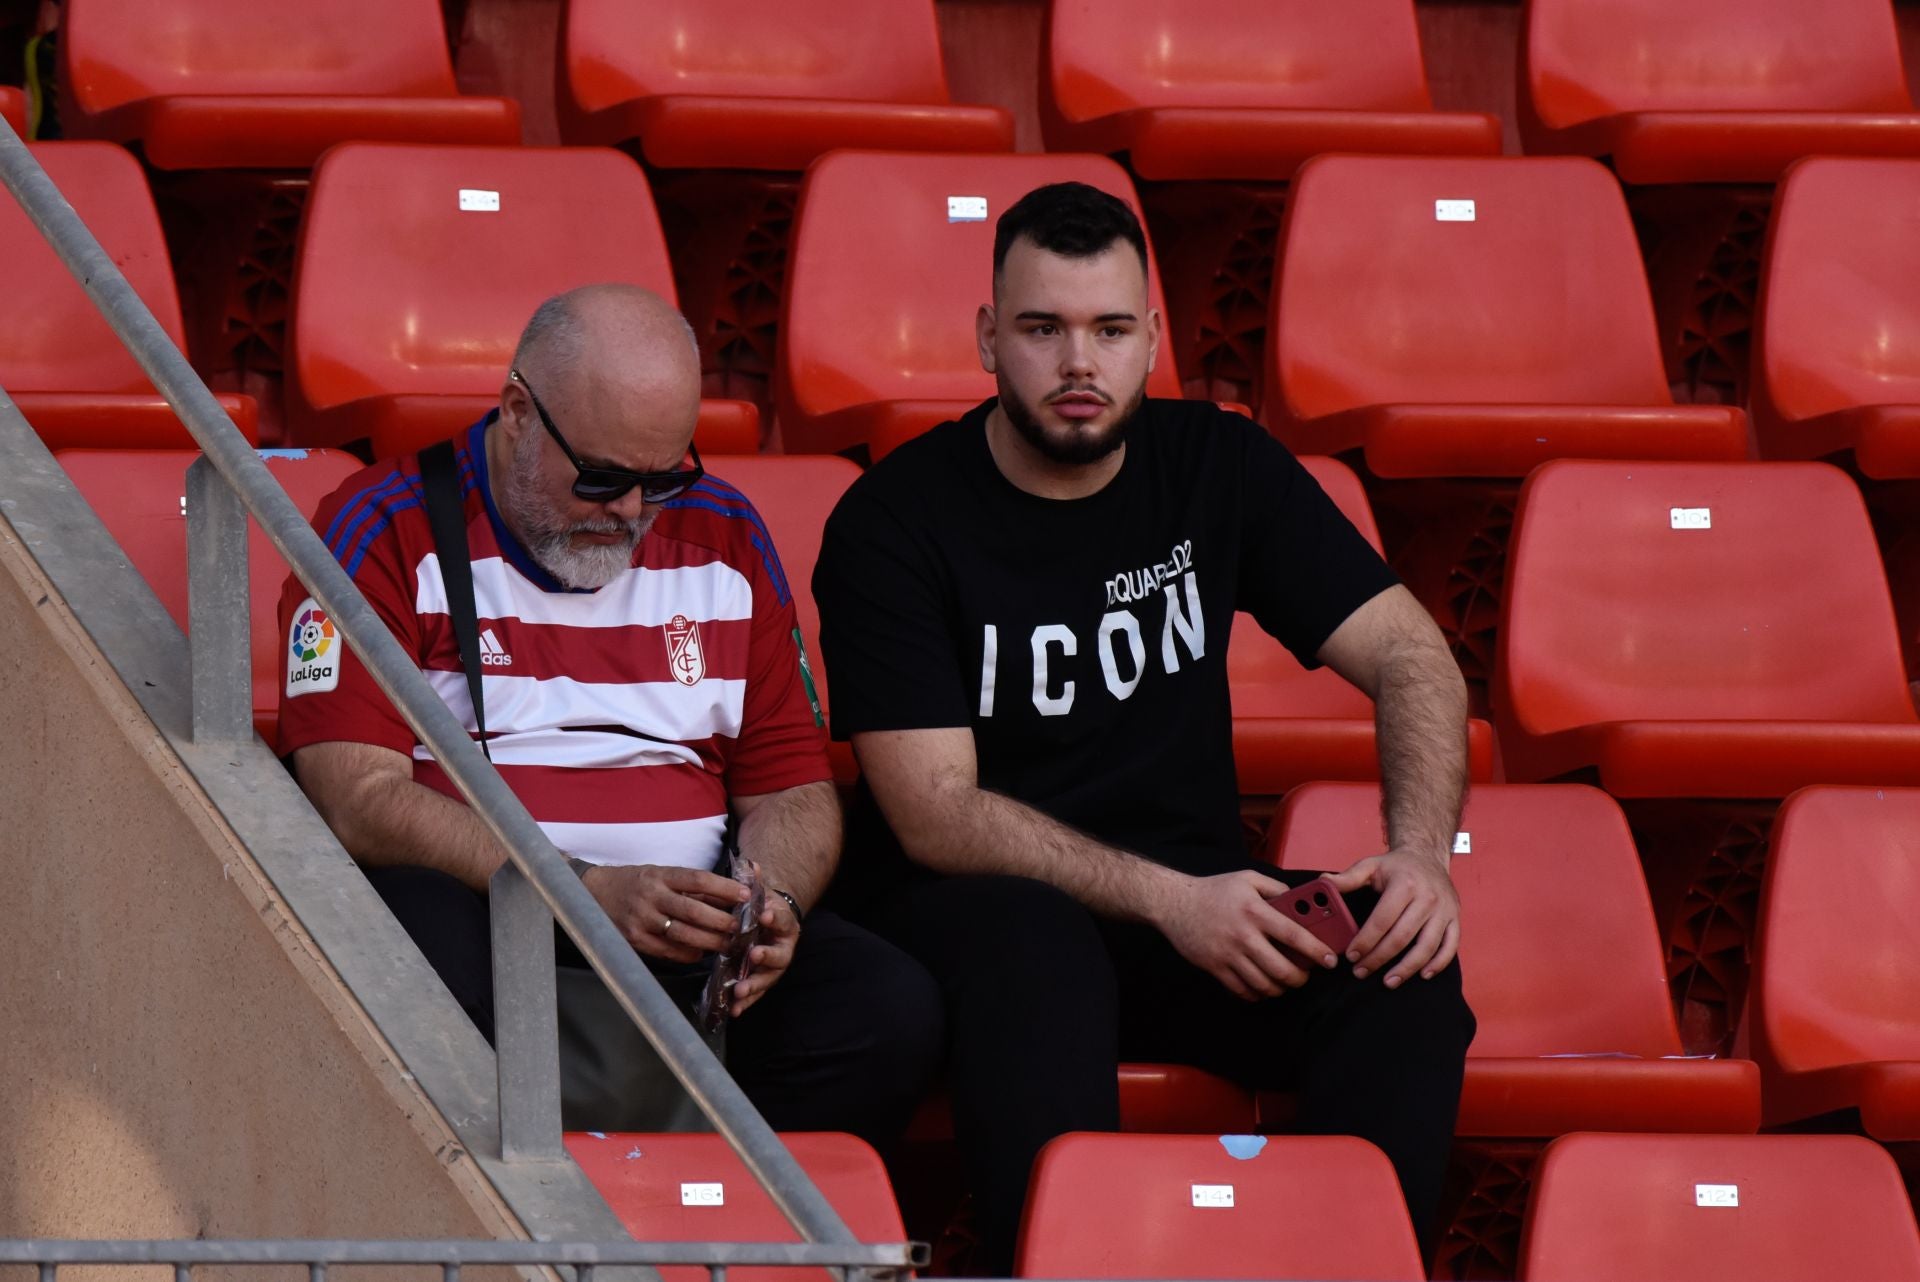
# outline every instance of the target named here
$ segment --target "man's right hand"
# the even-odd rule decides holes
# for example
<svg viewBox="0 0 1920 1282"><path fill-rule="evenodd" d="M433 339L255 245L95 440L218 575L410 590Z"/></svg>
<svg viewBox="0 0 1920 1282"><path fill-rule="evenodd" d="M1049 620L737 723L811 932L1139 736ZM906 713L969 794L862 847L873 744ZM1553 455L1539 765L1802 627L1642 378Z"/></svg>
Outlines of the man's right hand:
<svg viewBox="0 0 1920 1282"><path fill-rule="evenodd" d="M1280 944L1331 969L1339 959L1303 927L1282 915L1267 899L1286 892L1286 883L1253 870L1206 877L1180 876L1173 891L1157 904L1151 919L1184 958L1246 1001L1275 996L1305 983L1309 975L1275 945Z"/></svg>
<svg viewBox="0 0 1920 1282"><path fill-rule="evenodd" d="M587 870L582 880L623 936L642 955L677 962L693 962L728 945L734 930L734 909L747 900L750 891L738 881L701 870L655 865L629 866L602 866Z"/></svg>

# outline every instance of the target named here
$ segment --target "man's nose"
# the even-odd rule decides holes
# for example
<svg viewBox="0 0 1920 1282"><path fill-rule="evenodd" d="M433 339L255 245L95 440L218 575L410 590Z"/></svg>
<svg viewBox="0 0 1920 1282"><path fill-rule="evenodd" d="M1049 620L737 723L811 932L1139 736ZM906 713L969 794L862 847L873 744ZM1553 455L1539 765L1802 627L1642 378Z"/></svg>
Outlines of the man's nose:
<svg viewBox="0 0 1920 1282"><path fill-rule="evenodd" d="M1094 343L1091 335L1069 331L1061 350L1060 374L1067 380L1089 378L1096 372L1096 363L1094 359Z"/></svg>
<svg viewBox="0 0 1920 1282"><path fill-rule="evenodd" d="M603 505L609 514L616 519L629 524L638 520L648 508L660 506L645 504L640 487L636 487L625 494Z"/></svg>

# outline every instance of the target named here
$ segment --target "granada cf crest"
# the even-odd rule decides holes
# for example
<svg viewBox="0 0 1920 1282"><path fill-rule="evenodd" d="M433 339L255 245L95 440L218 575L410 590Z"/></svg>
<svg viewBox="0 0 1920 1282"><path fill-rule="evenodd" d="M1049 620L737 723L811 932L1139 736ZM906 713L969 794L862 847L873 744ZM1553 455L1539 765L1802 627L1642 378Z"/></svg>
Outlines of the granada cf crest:
<svg viewBox="0 0 1920 1282"><path fill-rule="evenodd" d="M674 679L681 684L689 686L697 684L704 676L706 671L703 647L697 623L682 615L676 615L665 627L669 653L669 666Z"/></svg>

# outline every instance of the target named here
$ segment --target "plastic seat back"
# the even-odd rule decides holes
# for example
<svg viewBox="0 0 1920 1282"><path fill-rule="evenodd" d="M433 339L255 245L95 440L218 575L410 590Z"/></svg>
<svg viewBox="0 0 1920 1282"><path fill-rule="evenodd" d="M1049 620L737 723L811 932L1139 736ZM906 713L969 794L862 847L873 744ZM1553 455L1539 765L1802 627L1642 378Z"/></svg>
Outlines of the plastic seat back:
<svg viewBox="0 0 1920 1282"><path fill-rule="evenodd" d="M1555 129L1621 113L1723 111L1909 112L1913 109L1903 70L1892 4L1885 0L1668 0L1528 0L1523 38L1526 82L1524 94L1543 123Z"/></svg>
<svg viewBox="0 0 1920 1282"><path fill-rule="evenodd" d="M28 127L27 101L23 92L16 87L0 84L0 119L4 119L13 129L15 133L24 138Z"/></svg>
<svg viewBox="0 0 1920 1282"><path fill-rule="evenodd" d="M789 0L659 0L640 7L623 0L567 0L562 38L563 76L573 107L582 112L600 111L633 99L665 95L698 95L946 104L948 93L932 0L836 0L832 3L793 3Z"/></svg>
<svg viewBox="0 0 1920 1282"><path fill-rule="evenodd" d="M1285 220L1270 342L1268 420L1279 426L1372 404L1670 405L1651 303L1632 225L1618 184L1602 166L1583 158L1414 158L1331 156L1311 160L1296 177Z"/></svg>
<svg viewBox="0 0 1920 1282"><path fill-rule="evenodd" d="M1476 785L1468 799L1449 870L1461 901L1465 992L1480 1024L1469 1054L1476 1057L1621 1054L1651 1058L1682 1053L1667 983L1663 948L1631 833L1618 804L1600 790L1582 785ZM1337 871L1385 849L1378 786L1358 783L1310 783L1289 794L1269 833L1265 854L1283 869Z"/></svg>
<svg viewBox="0 0 1920 1282"><path fill-rule="evenodd" d="M1840 469L1817 463L1622 463L1561 460L1538 467L1523 485L1510 552L1493 694L1505 738L1508 720L1533 736L1616 721L1788 721L1914 724L1915 718L1884 573L1860 492Z"/></svg>
<svg viewBox="0 0 1920 1282"><path fill-rule="evenodd" d="M1847 1135L1687 1136L1586 1133L1562 1137L1547 1148L1536 1169L1521 1251L1520 1277L1528 1282L1577 1282L1635 1278L1685 1278L1693 1282L1794 1282L1811 1278L1873 1278L1883 1282L1920 1278L1920 1237L1894 1160L1872 1141Z"/></svg>
<svg viewBox="0 0 1920 1282"><path fill-rule="evenodd" d="M1050 1141L1035 1163L1015 1270L1016 1276L1032 1278L1245 1278L1410 1279L1425 1275L1393 1167L1376 1147L1348 1136L1230 1137L1075 1133Z"/></svg>
<svg viewBox="0 0 1920 1282"><path fill-rule="evenodd" d="M7 322L0 326L0 386L12 392L35 391L125 393L151 391L151 384L80 286L14 200L0 200L0 262L4 263ZM139 162L123 148L103 142L34 143L31 152L118 266L174 344L184 349L185 341L176 287L158 215Z"/></svg>
<svg viewBox="0 0 1920 1282"><path fill-rule="evenodd" d="M1424 110L1431 108L1412 0L1352 0L1334 6L1310 0L1212 0L1175 6L1148 0L1053 0L1049 11L1048 74L1054 106L1069 121L1082 121L1137 108L1166 107Z"/></svg>
<svg viewBox="0 0 1920 1282"><path fill-rule="evenodd" d="M1233 712L1236 717L1321 717L1372 718L1371 699L1330 669L1305 670L1283 644L1268 634L1248 614L1236 613L1229 647L1228 670ZM1377 552L1382 546L1372 511L1359 479L1352 469L1335 459L1304 455L1299 461Z"/></svg>
<svg viewBox="0 0 1920 1282"><path fill-rule="evenodd" d="M674 300L672 272L648 182L638 163L611 148L528 148L349 143L330 150L317 167L299 246L291 330L294 359L288 397L296 431L320 415L364 397L413 393L495 395L499 390L522 329L540 301L581 284L615 280L642 285Z"/></svg>
<svg viewBox="0 0 1920 1282"><path fill-rule="evenodd" d="M1920 789L1817 787L1796 792L1783 805L1773 828L1758 937L1755 978L1761 1037L1781 1066L1796 1071L1881 1061L1920 1061L1920 1001L1915 1000L1914 975L1920 971L1920 934L1913 921L1914 906L1920 903Z"/></svg>
<svg viewBox="0 0 1920 1282"><path fill-rule="evenodd" d="M189 621L185 506L185 472L201 455L193 450L59 450L57 460L183 632ZM249 522L248 593L251 604L251 656L255 727L270 744L275 741L282 669L277 604L290 568L257 524ZM331 450L263 450L260 454L270 473L309 518L324 498L364 465L351 455Z"/></svg>
<svg viewBox="0 0 1920 1282"><path fill-rule="evenodd" d="M83 113L94 114L143 99L180 95L283 95L449 97L457 94L440 6L432 0L329 0L322 4L283 0L175 0L160 5L140 0L72 0L62 15L63 94Z"/></svg>
<svg viewBox="0 0 1920 1282"><path fill-rule="evenodd" d="M1119 197L1139 212L1138 198L1124 169L1104 157L1072 155L937 155L841 151L822 158L808 170L795 222L783 316L776 391L783 419L815 417L869 402L892 400L954 400L973 404L995 393L995 380L979 364L974 325L977 308L991 299L994 226L1001 213L1031 190L1053 182L1081 181ZM1181 392L1170 343L1163 338L1148 394L1177 398ZM1149 305L1166 312L1149 248Z"/></svg>
<svg viewBox="0 0 1920 1282"><path fill-rule="evenodd" d="M1920 243L1910 211L1920 204L1920 161L1817 157L1794 166L1776 195L1764 276L1764 306L1756 337L1756 393L1783 420L1801 420L1864 405L1920 405Z"/></svg>
<svg viewBox="0 0 1920 1282"><path fill-rule="evenodd" d="M655 1243L735 1242L796 1243L802 1239L721 1136L711 1134L568 1133L564 1138L568 1151L635 1240ZM854 1136L836 1133L787 1133L779 1137L859 1241L871 1244L900 1243L908 1239L882 1162L872 1149ZM825 1279L827 1272L733 1266L726 1275L741 1282L778 1282L782 1279ZM708 1282L705 1268L660 1267L662 1282Z"/></svg>

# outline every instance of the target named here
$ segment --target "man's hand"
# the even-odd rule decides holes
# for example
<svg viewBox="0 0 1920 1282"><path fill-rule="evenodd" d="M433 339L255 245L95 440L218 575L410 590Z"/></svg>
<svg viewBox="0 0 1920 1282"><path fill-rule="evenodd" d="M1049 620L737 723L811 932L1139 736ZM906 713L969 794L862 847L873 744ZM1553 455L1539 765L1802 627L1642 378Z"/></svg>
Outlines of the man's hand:
<svg viewBox="0 0 1920 1282"><path fill-rule="evenodd" d="M1363 859L1328 879L1344 893L1366 886L1378 892L1379 900L1347 951L1347 959L1355 963L1354 974L1361 979L1399 956L1400 960L1385 977L1385 985L1392 989L1417 972L1424 979L1430 979L1455 958L1459 939L1459 899L1442 859L1406 851L1390 851Z"/></svg>
<svg viewBox="0 0 1920 1282"><path fill-rule="evenodd" d="M751 973L734 987L732 1014L737 1017L763 996L782 976L791 963L800 933L800 924L786 900L778 894L768 893L760 919L760 942L750 950Z"/></svg>
<svg viewBox="0 0 1920 1282"><path fill-rule="evenodd" d="M1338 964L1337 958L1303 927L1289 920L1268 902L1268 897L1283 894L1288 887L1277 879L1250 870L1202 878L1182 876L1174 883L1177 888L1155 907L1151 919L1186 960L1214 977L1237 996L1249 1001L1275 996L1305 983L1309 974L1275 945L1279 944L1328 968Z"/></svg>
<svg viewBox="0 0 1920 1282"><path fill-rule="evenodd" d="M737 881L708 872L687 868L646 865L642 866L598 866L588 870L582 880L626 940L642 955L678 962L696 962L703 954L724 948L733 935L733 911L748 898L748 889Z"/></svg>

